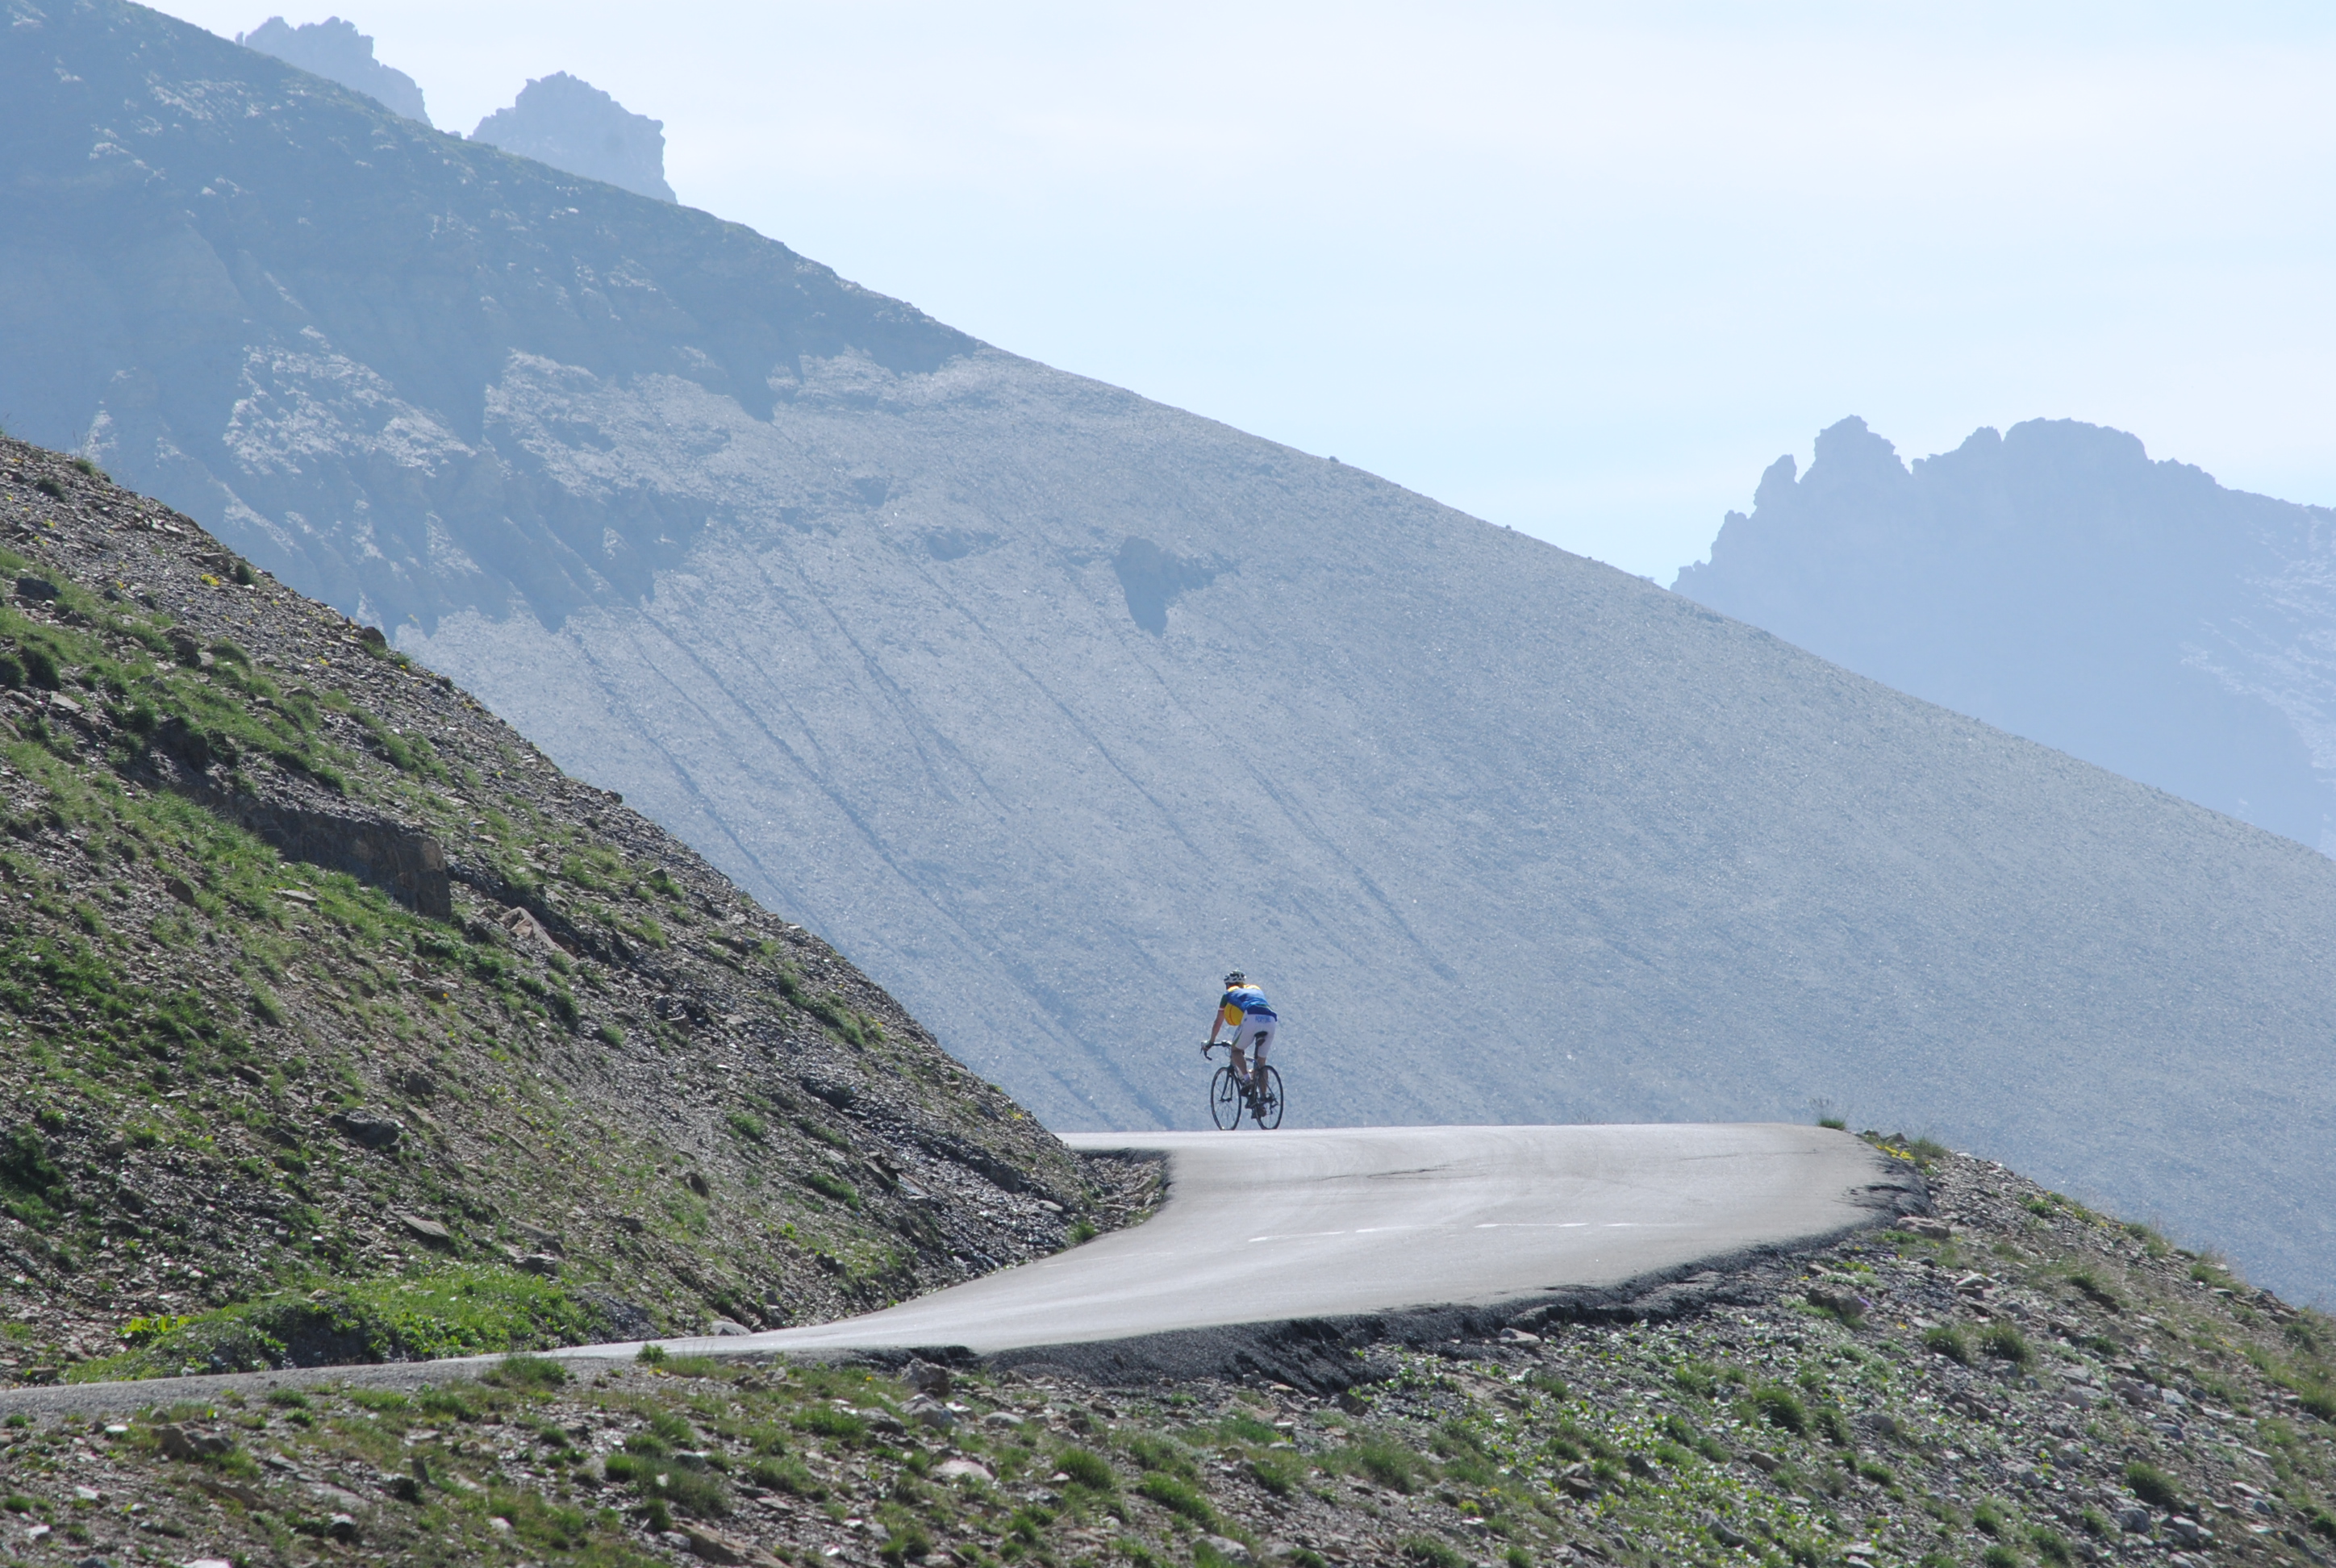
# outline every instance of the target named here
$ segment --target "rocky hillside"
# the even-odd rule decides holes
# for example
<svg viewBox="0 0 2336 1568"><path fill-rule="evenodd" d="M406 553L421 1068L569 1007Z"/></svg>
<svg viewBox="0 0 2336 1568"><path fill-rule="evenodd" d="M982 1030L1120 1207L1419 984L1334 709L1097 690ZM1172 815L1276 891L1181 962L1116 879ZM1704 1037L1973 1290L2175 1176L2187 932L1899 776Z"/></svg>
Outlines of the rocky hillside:
<svg viewBox="0 0 2336 1568"><path fill-rule="evenodd" d="M0 1465L15 1544L42 1531L51 1556L165 1547L173 1556L293 1564L349 1551L373 1560L445 1562L1273 1564L1278 1568L1737 1564L1912 1568L2100 1563L2325 1563L2336 1555L2336 1323L2246 1286L2212 1257L2185 1252L1983 1162L1900 1140L1880 1140L1926 1167L1939 1215L1806 1255L1706 1274L1601 1322L1483 1320L1470 1338L1366 1342L1335 1383L1299 1388L1270 1375L1114 1388L1042 1363L1014 1369L671 1362L583 1373L526 1359L455 1386L235 1390L138 1409L17 1398Z"/></svg>
<svg viewBox="0 0 2336 1568"><path fill-rule="evenodd" d="M258 573L188 520L50 452L6 441L0 456L0 1310L15 1378L404 1356L733 1323L755 1328L859 1310L1053 1249L1100 1218L1090 1176L1024 1111L944 1055L915 1020L814 935L762 909L614 795L575 782L451 683L386 650L380 637Z"/></svg>
<svg viewBox="0 0 2336 1568"><path fill-rule="evenodd" d="M2013 1161L2058 1184L2226 1242L2269 1281L2336 1291L2336 864L2311 851L1875 685L1658 588L1457 513L1368 475L997 351L738 227L444 135L123 0L0 0L0 137L12 151L9 222L0 229L0 415L179 504L247 557L473 691L573 774L625 795L784 915L834 940L976 1071L1059 1125L1201 1122L1203 1078L1192 1042L1219 975L1238 963L1267 984L1297 1123L1797 1117L1818 1097Z"/></svg>
<svg viewBox="0 0 2336 1568"><path fill-rule="evenodd" d="M2072 421L2038 421L1976 433L1954 451L1907 463L1858 419L1823 431L1806 475L1788 455L1762 475L1751 514L1729 513L1706 562L1681 570L1677 590L1871 677L2320 849L2336 853L2336 681L2326 653L2336 621L2336 511L2224 489L2195 466L2151 459L2135 436Z"/></svg>

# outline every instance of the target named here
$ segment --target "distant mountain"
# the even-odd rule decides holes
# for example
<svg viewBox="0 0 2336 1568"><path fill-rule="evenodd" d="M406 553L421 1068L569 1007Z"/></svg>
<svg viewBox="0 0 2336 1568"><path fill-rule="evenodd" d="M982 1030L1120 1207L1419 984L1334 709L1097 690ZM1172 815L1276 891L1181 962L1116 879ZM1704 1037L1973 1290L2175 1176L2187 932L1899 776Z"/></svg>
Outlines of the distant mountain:
<svg viewBox="0 0 2336 1568"><path fill-rule="evenodd" d="M778 911L832 940L967 1061L1059 1126L1194 1122L1202 1114L1199 1039L1220 973L1243 965L1280 1007L1294 1122L1803 1116L1820 1096L1865 1125L1908 1125L2238 1249L2263 1280L2336 1293L2335 864L2309 850L1871 682L1651 585L1465 516L1360 472L996 350L736 226L427 130L122 0L0 0L0 123L15 170L0 248L0 415L185 507L269 570L368 621L484 697L571 771L618 790Z"/></svg>
<svg viewBox="0 0 2336 1568"><path fill-rule="evenodd" d="M610 94L564 73L528 82L512 105L482 120L472 138L576 174L670 203L677 199L665 178L663 122L626 111Z"/></svg>
<svg viewBox="0 0 2336 1568"><path fill-rule="evenodd" d="M2191 465L2150 460L2135 436L2072 421L2037 421L1975 433L1954 452L1903 464L1891 444L1852 417L1822 433L1806 477L1784 456L1761 477L1752 514L1728 513L1707 562L1680 571L1677 590L1866 676L2318 848L2336 853L2336 511L2227 490Z"/></svg>
<svg viewBox="0 0 2336 1568"><path fill-rule="evenodd" d="M354 24L334 16L325 22L291 26L280 16L274 16L250 33L238 34L237 42L371 97L396 113L428 125L423 92L412 77L375 59L375 39L359 32Z"/></svg>

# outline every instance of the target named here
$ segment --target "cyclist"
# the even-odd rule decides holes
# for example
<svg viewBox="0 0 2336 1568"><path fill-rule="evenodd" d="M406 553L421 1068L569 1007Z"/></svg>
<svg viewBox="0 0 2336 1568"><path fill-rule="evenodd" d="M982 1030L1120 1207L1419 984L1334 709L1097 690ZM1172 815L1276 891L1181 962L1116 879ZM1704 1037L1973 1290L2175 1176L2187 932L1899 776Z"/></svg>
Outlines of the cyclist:
<svg viewBox="0 0 2336 1568"><path fill-rule="evenodd" d="M1251 1062L1260 1074L1278 1026L1278 1018L1262 990L1250 982L1244 973L1237 969L1223 977L1225 989L1213 1018L1208 1042L1202 1047L1205 1057L1219 1042L1220 1033L1229 1027L1235 1030L1230 1043L1232 1071L1246 1091L1253 1089Z"/></svg>

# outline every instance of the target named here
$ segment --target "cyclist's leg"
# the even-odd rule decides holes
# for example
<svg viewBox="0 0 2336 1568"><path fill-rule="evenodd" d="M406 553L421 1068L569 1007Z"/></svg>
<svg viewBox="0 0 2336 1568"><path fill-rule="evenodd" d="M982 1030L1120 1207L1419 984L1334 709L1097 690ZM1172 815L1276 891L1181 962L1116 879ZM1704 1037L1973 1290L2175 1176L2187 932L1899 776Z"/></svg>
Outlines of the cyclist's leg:
<svg viewBox="0 0 2336 1568"><path fill-rule="evenodd" d="M1244 1081L1251 1085L1258 1083L1265 1063L1265 1055L1278 1022L1270 1015L1251 1015L1245 1018L1235 1037L1235 1058L1239 1061L1245 1047L1248 1053L1249 1069Z"/></svg>

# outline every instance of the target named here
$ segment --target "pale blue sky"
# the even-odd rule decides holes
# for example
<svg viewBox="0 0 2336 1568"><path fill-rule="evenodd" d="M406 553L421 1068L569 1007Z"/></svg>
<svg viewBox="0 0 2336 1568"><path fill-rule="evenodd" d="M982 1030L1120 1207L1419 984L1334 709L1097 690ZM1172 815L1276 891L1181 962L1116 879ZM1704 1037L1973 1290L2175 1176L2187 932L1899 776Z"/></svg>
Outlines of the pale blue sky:
<svg viewBox="0 0 2336 1568"><path fill-rule="evenodd" d="M295 23L346 14L425 89L437 124L465 131L534 76L568 69L667 123L669 178L684 201L740 221L998 345L1374 471L1467 510L1662 580L1705 550L1725 509L1746 507L1761 468L1853 412L1914 456L1956 444L1975 425L2063 415L2117 425L2236 486L2336 503L2335 119L2323 109L2336 44L2330 8L2292 5L1259 4L670 4L652 9L599 0L343 0L283 14ZM164 8L231 37L271 15L268 5L200 0Z"/></svg>

